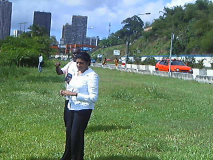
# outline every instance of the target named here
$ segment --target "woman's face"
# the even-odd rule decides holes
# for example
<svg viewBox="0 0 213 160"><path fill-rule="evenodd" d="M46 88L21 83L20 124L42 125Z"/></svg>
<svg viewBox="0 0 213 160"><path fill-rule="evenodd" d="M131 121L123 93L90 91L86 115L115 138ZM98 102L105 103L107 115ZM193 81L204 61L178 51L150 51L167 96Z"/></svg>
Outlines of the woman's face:
<svg viewBox="0 0 213 160"><path fill-rule="evenodd" d="M77 58L76 62L78 70L79 71L83 72L87 70L89 65L89 62L87 62L79 58Z"/></svg>

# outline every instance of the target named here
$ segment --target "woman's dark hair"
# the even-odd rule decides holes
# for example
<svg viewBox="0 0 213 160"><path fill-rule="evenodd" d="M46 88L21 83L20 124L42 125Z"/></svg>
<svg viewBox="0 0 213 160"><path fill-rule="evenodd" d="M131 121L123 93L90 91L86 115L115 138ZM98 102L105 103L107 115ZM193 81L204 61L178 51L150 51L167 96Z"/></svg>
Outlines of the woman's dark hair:
<svg viewBox="0 0 213 160"><path fill-rule="evenodd" d="M81 52L77 54L76 59L81 59L85 61L85 62L89 62L89 65L90 67L91 59L90 55L86 52Z"/></svg>

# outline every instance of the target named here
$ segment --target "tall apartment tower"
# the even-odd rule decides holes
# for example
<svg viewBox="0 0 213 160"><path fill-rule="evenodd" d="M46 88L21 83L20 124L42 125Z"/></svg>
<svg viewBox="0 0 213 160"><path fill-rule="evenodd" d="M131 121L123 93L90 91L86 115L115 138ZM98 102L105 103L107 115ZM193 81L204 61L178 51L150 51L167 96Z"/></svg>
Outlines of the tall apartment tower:
<svg viewBox="0 0 213 160"><path fill-rule="evenodd" d="M41 27L44 27L47 31L49 36L50 36L51 22L51 13L47 12L44 12L34 11L34 14L33 25L37 25Z"/></svg>
<svg viewBox="0 0 213 160"><path fill-rule="evenodd" d="M74 15L72 18L72 25L67 24L63 26L62 35L62 39L64 40L64 44L84 44L86 40L87 24L87 16L80 16Z"/></svg>
<svg viewBox="0 0 213 160"><path fill-rule="evenodd" d="M0 40L4 39L8 36L10 36L11 24L12 7L12 3L7 0L0 0Z"/></svg>
<svg viewBox="0 0 213 160"><path fill-rule="evenodd" d="M72 36L72 27L73 29L72 25L71 25L67 23L64 25L63 24L62 35L63 44L75 44L70 42L74 41L74 37L73 40L71 34Z"/></svg>

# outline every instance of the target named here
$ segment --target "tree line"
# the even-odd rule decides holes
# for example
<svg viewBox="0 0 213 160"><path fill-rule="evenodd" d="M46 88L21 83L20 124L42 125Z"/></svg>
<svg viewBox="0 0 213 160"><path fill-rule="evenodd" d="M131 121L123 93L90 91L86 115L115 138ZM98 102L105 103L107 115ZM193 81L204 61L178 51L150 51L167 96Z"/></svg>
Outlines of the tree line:
<svg viewBox="0 0 213 160"><path fill-rule="evenodd" d="M111 34L108 38L102 40L99 44L100 47L107 46L112 46L121 44L125 44L128 40L131 44L135 42L135 40L141 39L145 42L151 43L157 40L165 40L169 41L172 33L174 34L173 47L173 54L213 54L213 5L211 1L207 0L197 0L194 4L190 3L186 4L182 7L183 6L177 6L170 8L164 7L164 10L158 13L162 15L159 18L154 20L152 24L144 23L141 18L135 15L122 21L123 27L116 32ZM152 27L152 29L147 32L143 29L148 27ZM145 45L141 47L146 47Z"/></svg>
<svg viewBox="0 0 213 160"><path fill-rule="evenodd" d="M0 41L0 65L7 65L12 66L10 65L23 66L37 66L38 64L38 60L39 54L42 54L45 59L49 57L54 50L49 47L53 44L52 43L56 41L56 37L49 37L47 30L43 27L39 27L38 25L33 25L28 28L30 31L24 33L17 37L9 36L5 39Z"/></svg>

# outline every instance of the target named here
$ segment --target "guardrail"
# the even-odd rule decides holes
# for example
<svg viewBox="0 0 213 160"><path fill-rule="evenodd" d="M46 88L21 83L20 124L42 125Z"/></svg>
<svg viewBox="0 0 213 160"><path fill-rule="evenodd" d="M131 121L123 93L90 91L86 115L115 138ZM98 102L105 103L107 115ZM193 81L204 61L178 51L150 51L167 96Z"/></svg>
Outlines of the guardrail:
<svg viewBox="0 0 213 160"><path fill-rule="evenodd" d="M92 66L105 68L112 69L116 69L121 71L138 73L141 74L147 74L154 75L158 76L169 77L169 72L155 71L155 66L147 65L143 65L127 64L126 66L118 65L118 67L117 67L113 64L101 65L103 64L97 63L93 63ZM213 70L209 69L201 69L193 68L193 74L177 72L172 72L171 75L172 78L177 78L187 80L194 80L198 82L205 83L213 84Z"/></svg>

